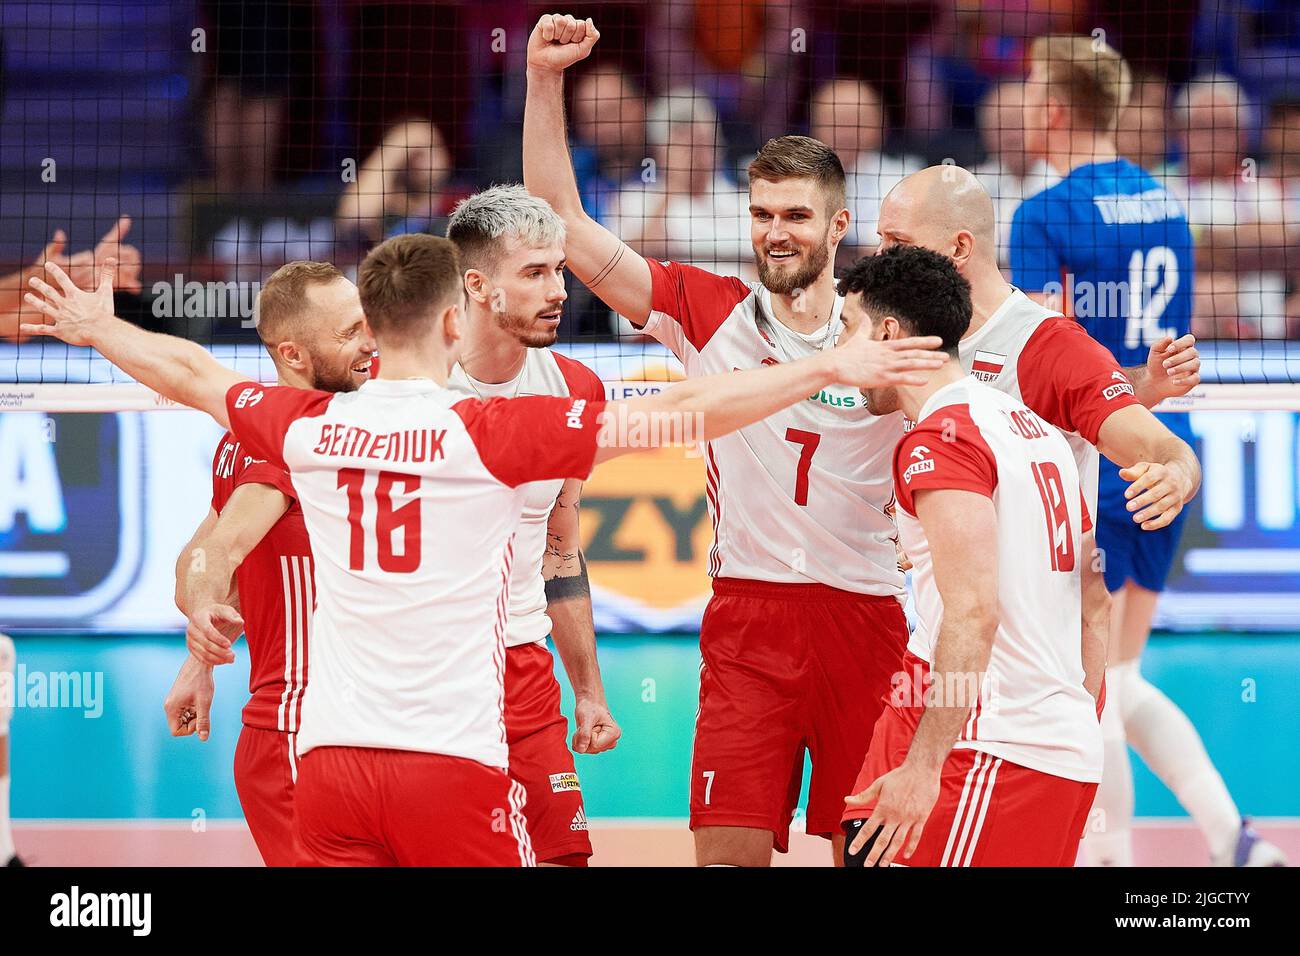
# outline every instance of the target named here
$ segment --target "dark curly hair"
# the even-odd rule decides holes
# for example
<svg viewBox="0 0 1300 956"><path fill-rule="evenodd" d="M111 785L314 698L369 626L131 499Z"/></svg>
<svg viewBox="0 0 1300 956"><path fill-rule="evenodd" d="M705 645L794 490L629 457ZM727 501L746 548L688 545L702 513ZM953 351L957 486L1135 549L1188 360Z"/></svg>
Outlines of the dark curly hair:
<svg viewBox="0 0 1300 956"><path fill-rule="evenodd" d="M899 245L891 247L878 255L861 258L843 274L838 283L839 295L861 294L863 308L876 320L892 315L912 335L933 335L942 338L942 350L956 358L959 342L968 329L972 314L970 285L947 257L921 247Z"/></svg>

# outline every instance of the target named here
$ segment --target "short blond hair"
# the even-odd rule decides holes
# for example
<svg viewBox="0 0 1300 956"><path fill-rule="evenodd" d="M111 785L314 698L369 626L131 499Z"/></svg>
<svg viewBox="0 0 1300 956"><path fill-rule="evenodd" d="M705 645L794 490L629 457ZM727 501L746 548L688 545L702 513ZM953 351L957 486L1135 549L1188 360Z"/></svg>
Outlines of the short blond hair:
<svg viewBox="0 0 1300 956"><path fill-rule="evenodd" d="M312 309L306 297L311 288L346 278L332 263L296 259L281 266L261 286L257 301L257 331L263 343L274 357L276 346L297 336L302 328L302 321Z"/></svg>
<svg viewBox="0 0 1300 956"><path fill-rule="evenodd" d="M1030 47L1030 60L1033 65L1041 65L1046 75L1048 95L1065 104L1079 123L1099 132L1112 132L1116 129L1120 113L1128 103L1132 89L1132 80L1129 66L1117 51L1101 40L1079 35L1051 35L1035 38Z"/></svg>

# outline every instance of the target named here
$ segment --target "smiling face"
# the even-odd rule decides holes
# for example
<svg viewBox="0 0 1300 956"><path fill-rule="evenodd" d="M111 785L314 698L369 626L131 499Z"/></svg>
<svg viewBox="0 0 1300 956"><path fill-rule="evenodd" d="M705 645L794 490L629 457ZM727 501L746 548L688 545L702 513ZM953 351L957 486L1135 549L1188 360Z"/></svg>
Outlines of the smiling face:
<svg viewBox="0 0 1300 956"><path fill-rule="evenodd" d="M825 190L813 179L791 177L778 182L755 178L750 181L751 240L760 281L773 294L790 294L797 290L810 288L830 265L835 250L847 230L849 215L846 209L830 210Z"/></svg>
<svg viewBox="0 0 1300 956"><path fill-rule="evenodd" d="M333 392L353 391L370 378L372 358L376 350L375 341L366 323L356 286L344 277L325 283L312 284L305 292L304 313L307 317L301 339L298 343L310 361L309 374L313 388Z"/></svg>
<svg viewBox="0 0 1300 956"><path fill-rule="evenodd" d="M563 305L567 297L564 280L565 256L563 246L559 243L538 247L526 246L516 239L511 239L490 274L484 276L482 288L497 325L528 348L549 347L557 340Z"/></svg>

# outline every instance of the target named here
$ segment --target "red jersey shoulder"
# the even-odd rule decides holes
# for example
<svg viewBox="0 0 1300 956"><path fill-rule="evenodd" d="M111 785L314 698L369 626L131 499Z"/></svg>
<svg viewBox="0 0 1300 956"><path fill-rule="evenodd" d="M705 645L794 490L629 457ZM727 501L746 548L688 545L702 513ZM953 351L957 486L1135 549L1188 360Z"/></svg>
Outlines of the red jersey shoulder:
<svg viewBox="0 0 1300 956"><path fill-rule="evenodd" d="M603 401L607 398L604 384L594 371L583 363L557 352L551 352L572 396L597 401Z"/></svg>
<svg viewBox="0 0 1300 956"><path fill-rule="evenodd" d="M282 386L265 386L250 382L234 384L227 392L226 401L230 430L253 455L283 468L283 441L289 427L297 419L323 414L334 395L328 392Z"/></svg>
<svg viewBox="0 0 1300 956"><path fill-rule="evenodd" d="M461 420L485 468L502 484L513 487L526 482L560 478L587 478L593 465L599 437L598 416L605 406L605 402L574 396L527 396L515 398L463 399L451 407Z"/></svg>
<svg viewBox="0 0 1300 956"><path fill-rule="evenodd" d="M1025 344L1018 359L1017 372L1022 398L1032 411L1063 430L1077 432L1092 444L1096 443L1100 427L1107 417L1118 409L1138 403L1132 383L1111 352L1089 335L1080 324L1063 316L1054 316L1042 320Z"/></svg>
<svg viewBox="0 0 1300 956"><path fill-rule="evenodd" d="M652 310L669 315L681 325L687 339L697 351L702 350L736 307L754 292L743 281L733 276L720 276L702 269L676 262L661 262L646 258L652 277Z"/></svg>
<svg viewBox="0 0 1300 956"><path fill-rule="evenodd" d="M250 484L262 484L272 486L291 499L290 510L298 508L297 495L288 472L264 460L257 459L245 449L236 437L228 431L218 444L214 457L212 483L213 489L212 506L219 514L239 486Z"/></svg>
<svg viewBox="0 0 1300 956"><path fill-rule="evenodd" d="M896 447L893 466L896 495L900 504L910 514L915 514L914 495L916 491L944 489L973 491L991 497L997 485L997 468L995 455L971 416L968 404L953 404L938 408L906 434Z"/></svg>

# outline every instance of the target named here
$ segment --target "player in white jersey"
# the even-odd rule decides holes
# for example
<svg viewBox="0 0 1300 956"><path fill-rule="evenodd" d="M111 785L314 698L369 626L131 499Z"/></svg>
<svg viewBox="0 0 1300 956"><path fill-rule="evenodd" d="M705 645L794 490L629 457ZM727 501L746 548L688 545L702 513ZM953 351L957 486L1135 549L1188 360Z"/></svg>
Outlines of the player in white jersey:
<svg viewBox="0 0 1300 956"><path fill-rule="evenodd" d="M934 372L925 386L868 390L868 406L883 414L899 409L916 424L893 455L899 532L912 563L917 626L909 641L906 665L879 721L845 818L852 837L845 864L1070 866L1102 771L1099 702L1085 685L1100 686L1100 659L1087 671L1082 645L1079 565L1082 532L1089 526L1073 455L1063 436L1023 404L981 383L954 364ZM858 262L841 280L854 333L887 339L921 329L940 336L953 356L971 317L970 288L948 259L927 249L896 248Z"/></svg>
<svg viewBox="0 0 1300 956"><path fill-rule="evenodd" d="M773 848L785 851L807 750L813 759L805 831L833 839L834 859L840 859L839 819L843 798L860 764L885 692L901 661L907 635L891 510L890 454L902 434L901 415L873 416L853 389L818 389L796 405L705 448L708 501L715 534L707 565L714 591L701 626L701 686L691 776L691 822L700 865L769 865ZM768 142L749 168L750 232L760 283L747 283L677 263L645 260L583 211L563 133L563 71L589 54L599 35L590 21L543 16L531 37L524 131L524 181L566 220L569 268L611 307L672 349L690 377L788 363L833 347L843 327L833 273L834 254L849 227L843 166L830 147L806 136L785 136Z"/></svg>
<svg viewBox="0 0 1300 956"><path fill-rule="evenodd" d="M560 689L546 642L548 634L559 653L575 695L573 748L580 753L597 753L614 747L621 732L608 709L598 664L589 583L580 544L578 510L583 482L570 479L529 483L515 543L506 639L505 708L510 775L526 787L525 817L539 864L584 865L592 853L579 779L566 740L567 723L560 709ZM466 286L466 332L458 363L452 369L447 386L464 396L478 398L550 395L604 402L605 386L588 367L549 348L556 342L565 292L564 223L544 201L528 194L521 185L484 189L459 203L450 217L447 236L456 243Z"/></svg>
<svg viewBox="0 0 1300 956"><path fill-rule="evenodd" d="M876 342L863 337L798 363L682 384L659 395L608 404L576 398L465 399L445 387L462 338L464 284L453 242L419 234L396 237L375 248L361 265L358 284L369 327L383 356L379 377L344 395L259 385L222 366L198 344L146 332L112 316L111 273L95 293L80 292L55 264L46 269L59 288L34 278L28 301L52 321L20 326L24 335L55 335L69 344L93 346L130 375L175 401L203 410L231 430L247 451L290 471L311 539L317 600L313 621L313 673L302 702L294 821L305 864L528 865L534 861L522 812L523 788L508 778L504 696L505 644L513 543L530 481L586 477L594 462L627 452L687 416L695 437L710 441L839 382L862 387L923 381L915 372L942 366L935 339Z"/></svg>

